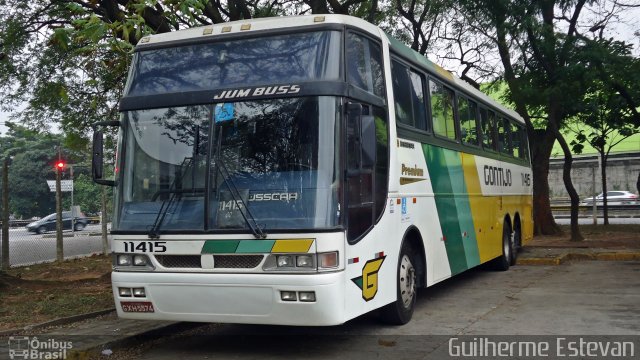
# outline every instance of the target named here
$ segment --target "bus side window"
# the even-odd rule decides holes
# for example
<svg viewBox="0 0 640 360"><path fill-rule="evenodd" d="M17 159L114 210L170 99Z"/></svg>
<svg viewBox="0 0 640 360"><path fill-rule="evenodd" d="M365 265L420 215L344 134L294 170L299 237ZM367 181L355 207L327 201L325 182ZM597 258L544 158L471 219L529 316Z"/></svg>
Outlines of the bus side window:
<svg viewBox="0 0 640 360"><path fill-rule="evenodd" d="M510 139L510 127L508 119L502 116L498 116L497 119L498 148L500 152L506 155L512 155Z"/></svg>
<svg viewBox="0 0 640 360"><path fill-rule="evenodd" d="M429 79L429 87L433 128L435 134L452 139L456 139L455 125L453 108L454 98L454 93L449 89L432 79Z"/></svg>
<svg viewBox="0 0 640 360"><path fill-rule="evenodd" d="M521 158L522 154L521 150L522 144L521 140L522 136L522 128L514 123L510 121L511 129L511 134L512 144L513 156L517 158Z"/></svg>
<svg viewBox="0 0 640 360"><path fill-rule="evenodd" d="M477 105L475 102L471 101L464 97L460 96L458 98L458 111L460 122L461 138L464 144L478 145L477 122Z"/></svg>
<svg viewBox="0 0 640 360"><path fill-rule="evenodd" d="M399 123L405 124L422 130L426 130L426 114L424 92L423 90L425 81L423 76L411 70L398 62L392 61L392 73L396 118Z"/></svg>
<svg viewBox="0 0 640 360"><path fill-rule="evenodd" d="M496 151L494 130L495 118L495 113L482 107L480 111L481 119L482 139L483 147L488 150Z"/></svg>
<svg viewBox="0 0 640 360"><path fill-rule="evenodd" d="M383 74L381 49L379 45L368 38L352 32L347 32L347 78L349 83L368 92L380 97L384 97L384 78Z"/></svg>

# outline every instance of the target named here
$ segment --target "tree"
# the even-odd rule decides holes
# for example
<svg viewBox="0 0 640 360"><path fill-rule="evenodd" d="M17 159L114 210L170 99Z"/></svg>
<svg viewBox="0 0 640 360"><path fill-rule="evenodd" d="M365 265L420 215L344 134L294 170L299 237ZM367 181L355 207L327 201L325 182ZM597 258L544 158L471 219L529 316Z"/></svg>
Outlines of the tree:
<svg viewBox="0 0 640 360"><path fill-rule="evenodd" d="M610 82L596 80L592 82L591 92L585 96L583 108L577 117L577 122L573 129L577 135L576 140L571 143L574 151L580 153L585 142L590 144L598 152L601 163L601 175L603 199L604 224L608 225L607 187L606 172L609 154L614 147L628 137L640 131L640 123L622 94L612 87ZM592 44L612 48L611 54L618 54L618 59L610 57L610 61L601 65L601 70L607 74L607 78L612 79L621 84L630 97L636 99L640 99L640 60L632 56L628 45L606 39L601 39L599 43Z"/></svg>
<svg viewBox="0 0 640 360"><path fill-rule="evenodd" d="M503 1L469 0L460 3L470 28L492 41L499 55L504 71L503 77L508 86L507 99L525 120L529 141L532 146L532 164L534 179L534 218L537 233L551 234L559 231L550 210L548 181L549 159L554 142L559 141L565 157L563 179L571 200L571 240L582 240L577 223L579 197L572 183L570 174L572 161L571 150L561 132L568 119L580 112L582 102L592 82L597 80L609 83L623 93L628 92L617 77L611 79L600 67L617 56L610 48L593 45L598 40L586 34L601 33L599 29L605 28L620 8L618 3L609 1L563 0L535 1L528 0L514 1ZM585 6L601 7L607 10L592 21L583 16ZM625 99L628 108L633 114L635 107L633 98L628 95Z"/></svg>

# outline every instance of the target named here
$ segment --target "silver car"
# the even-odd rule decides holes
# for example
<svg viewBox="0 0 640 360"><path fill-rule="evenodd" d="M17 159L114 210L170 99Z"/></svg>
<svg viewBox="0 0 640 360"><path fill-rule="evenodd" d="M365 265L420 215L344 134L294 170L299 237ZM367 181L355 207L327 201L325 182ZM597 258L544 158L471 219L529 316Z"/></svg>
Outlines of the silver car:
<svg viewBox="0 0 640 360"><path fill-rule="evenodd" d="M637 195L629 191L623 191L618 190L614 191L607 191L607 205L640 205L640 201ZM596 205L603 205L603 193L596 196ZM583 200L584 205L593 205L593 197L588 197Z"/></svg>

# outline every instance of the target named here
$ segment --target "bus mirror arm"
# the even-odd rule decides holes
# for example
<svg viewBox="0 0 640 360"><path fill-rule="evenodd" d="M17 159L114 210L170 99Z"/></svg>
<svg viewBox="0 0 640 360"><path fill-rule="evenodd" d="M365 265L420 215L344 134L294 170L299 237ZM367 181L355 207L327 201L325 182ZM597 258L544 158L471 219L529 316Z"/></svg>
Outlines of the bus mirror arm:
<svg viewBox="0 0 640 360"><path fill-rule="evenodd" d="M115 186L115 181L103 179L104 155L104 139L103 132L97 128L104 126L120 126L120 121L105 121L103 122L99 122L93 125L93 133L92 156L92 178L95 183L108 186Z"/></svg>

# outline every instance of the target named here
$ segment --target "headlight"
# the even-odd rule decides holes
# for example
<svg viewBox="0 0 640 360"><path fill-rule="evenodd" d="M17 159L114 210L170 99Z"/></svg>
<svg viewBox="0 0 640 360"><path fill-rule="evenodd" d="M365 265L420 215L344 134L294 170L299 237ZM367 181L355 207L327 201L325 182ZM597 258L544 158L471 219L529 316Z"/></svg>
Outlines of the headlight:
<svg viewBox="0 0 640 360"><path fill-rule="evenodd" d="M278 255L277 258L277 266L280 267L292 267L294 266L293 257L294 256L288 255Z"/></svg>
<svg viewBox="0 0 640 360"><path fill-rule="evenodd" d="M311 255L299 255L297 256L296 257L296 266L299 267L306 267L310 268L314 266L313 256Z"/></svg>
<svg viewBox="0 0 640 360"><path fill-rule="evenodd" d="M136 266L145 266L149 264L149 260L147 256L145 255L134 255L133 260L133 265Z"/></svg>
<svg viewBox="0 0 640 360"><path fill-rule="evenodd" d="M128 254L121 254L117 255L117 265L120 266L131 266L132 264L132 256Z"/></svg>

